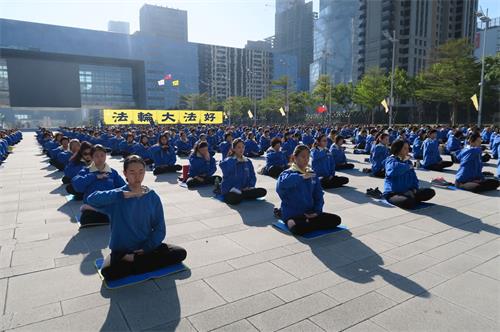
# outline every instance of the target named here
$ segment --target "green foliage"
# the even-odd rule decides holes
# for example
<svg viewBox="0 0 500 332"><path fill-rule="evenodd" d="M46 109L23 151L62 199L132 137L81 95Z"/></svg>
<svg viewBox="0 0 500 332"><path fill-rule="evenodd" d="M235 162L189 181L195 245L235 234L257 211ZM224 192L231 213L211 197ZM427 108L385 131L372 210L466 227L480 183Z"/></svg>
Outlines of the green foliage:
<svg viewBox="0 0 500 332"><path fill-rule="evenodd" d="M328 75L321 75L318 79L317 83L312 92L313 97L316 99L319 104L328 104L329 100L329 98L331 95L333 89L330 78Z"/></svg>
<svg viewBox="0 0 500 332"><path fill-rule="evenodd" d="M354 101L358 104L366 107L367 109L372 110L380 105L381 101L389 95L387 78L382 72L379 68L370 68L365 74L360 81L356 87L354 93Z"/></svg>

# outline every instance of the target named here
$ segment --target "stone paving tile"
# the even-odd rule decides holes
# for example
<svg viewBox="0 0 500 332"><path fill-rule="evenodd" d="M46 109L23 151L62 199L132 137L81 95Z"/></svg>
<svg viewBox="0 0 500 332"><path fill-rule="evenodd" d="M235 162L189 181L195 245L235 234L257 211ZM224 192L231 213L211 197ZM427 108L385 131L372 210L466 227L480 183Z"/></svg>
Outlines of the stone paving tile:
<svg viewBox="0 0 500 332"><path fill-rule="evenodd" d="M430 298L425 298L415 297L372 318L373 322L387 330L392 331L448 331L452 332L461 331L498 331L499 327L499 322L485 319L478 315L431 294Z"/></svg>
<svg viewBox="0 0 500 332"><path fill-rule="evenodd" d="M309 320L304 320L297 323L280 330L282 332L318 332L325 331L313 323Z"/></svg>
<svg viewBox="0 0 500 332"><path fill-rule="evenodd" d="M62 316L62 312L60 302L45 305L25 311L15 312L8 312L0 317L0 331L8 330L35 323L41 321L47 320L58 317Z"/></svg>
<svg viewBox="0 0 500 332"><path fill-rule="evenodd" d="M270 263L264 263L206 279L206 282L214 289L225 299L230 302L262 292L263 292L297 280L296 278Z"/></svg>
<svg viewBox="0 0 500 332"><path fill-rule="evenodd" d="M485 263L478 266L472 270L476 272L497 280L500 281L500 256L498 256L490 260Z"/></svg>
<svg viewBox="0 0 500 332"><path fill-rule="evenodd" d="M483 261L482 259L467 255L463 254L454 257L443 262L435 265L428 269L428 271L437 274L450 278L454 277L467 271L481 264Z"/></svg>
<svg viewBox="0 0 500 332"><path fill-rule="evenodd" d="M189 317L188 318L192 325L199 331L207 331L215 329L219 327L224 326L259 313L265 312L284 303L284 302L269 292L265 292L224 305Z"/></svg>
<svg viewBox="0 0 500 332"><path fill-rule="evenodd" d="M253 325L246 320L245 319L240 321L239 321L220 328L212 331L223 332L232 332L236 331L243 332L251 332L258 331Z"/></svg>
<svg viewBox="0 0 500 332"><path fill-rule="evenodd" d="M345 331L352 332L385 332L386 330L377 325L371 321L370 320L366 320L345 330Z"/></svg>

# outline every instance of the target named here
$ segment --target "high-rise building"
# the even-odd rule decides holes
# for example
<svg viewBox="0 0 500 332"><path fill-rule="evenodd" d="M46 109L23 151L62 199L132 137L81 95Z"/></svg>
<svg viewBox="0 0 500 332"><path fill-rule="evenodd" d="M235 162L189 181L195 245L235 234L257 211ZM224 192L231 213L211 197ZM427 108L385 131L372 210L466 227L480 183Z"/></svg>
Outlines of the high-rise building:
<svg viewBox="0 0 500 332"><path fill-rule="evenodd" d="M130 26L129 22L117 21L109 21L108 24L108 32L120 33L125 34L130 34Z"/></svg>
<svg viewBox="0 0 500 332"><path fill-rule="evenodd" d="M314 61L310 66L310 89L313 89L316 82L320 75L328 75L333 84L344 83L356 81L357 75L357 21L359 14L359 2L348 0L320 0L320 8L319 17L314 22Z"/></svg>
<svg viewBox="0 0 500 332"><path fill-rule="evenodd" d="M140 31L146 33L161 36L169 39L173 41L184 42L188 42L188 34L187 11L174 9L160 6L145 4L140 8Z"/></svg>
<svg viewBox="0 0 500 332"><path fill-rule="evenodd" d="M283 53L296 56L298 67L298 79L297 86L298 90L309 90L309 67L313 60L313 2L305 3L305 0L276 1L275 26L275 32L274 51L278 53Z"/></svg>
<svg viewBox="0 0 500 332"><path fill-rule="evenodd" d="M488 29L486 31L486 36L485 35L484 23L479 27L477 33L476 33L474 54L476 58L481 59L482 55L483 46L485 42L485 37L486 37L485 54L485 56L493 56L500 52L500 17L492 19L489 23Z"/></svg>
<svg viewBox="0 0 500 332"><path fill-rule="evenodd" d="M244 49L212 45L199 44L198 50L200 83L199 86L200 93L208 93L211 98L221 101L231 96L245 96L255 99L261 99L265 97L269 89L272 76L272 53L268 51L256 49Z"/></svg>
<svg viewBox="0 0 500 332"><path fill-rule="evenodd" d="M396 66L405 69L411 77L426 68L429 64L431 52L434 48L452 39L467 38L472 42L474 37L476 19L475 15L478 5L478 0L360 0L359 32L358 39L359 50L358 67L358 75L362 76L369 67L379 67L386 71L390 71L392 64L392 44L387 36L396 33L396 53L395 62Z"/></svg>

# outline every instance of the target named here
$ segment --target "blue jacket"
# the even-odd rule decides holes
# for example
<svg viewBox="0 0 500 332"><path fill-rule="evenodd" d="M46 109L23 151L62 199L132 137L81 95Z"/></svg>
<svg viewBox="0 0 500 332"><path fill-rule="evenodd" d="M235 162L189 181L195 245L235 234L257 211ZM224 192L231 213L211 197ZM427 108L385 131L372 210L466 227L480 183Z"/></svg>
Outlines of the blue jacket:
<svg viewBox="0 0 500 332"><path fill-rule="evenodd" d="M282 220L285 221L297 216L302 216L306 213L322 213L324 203L323 196L323 192L320 181L317 176L306 180L302 176L300 172L290 169L289 169L282 172L278 178L276 186L276 190L281 200L281 210Z"/></svg>
<svg viewBox="0 0 500 332"><path fill-rule="evenodd" d="M422 140L418 137L416 137L412 146L412 150L413 156L415 159L422 159L423 157L423 144Z"/></svg>
<svg viewBox="0 0 500 332"><path fill-rule="evenodd" d="M191 151L192 147L189 141L185 142L180 139L178 140L177 140L175 144L177 148L177 150L181 152L188 153Z"/></svg>
<svg viewBox="0 0 500 332"><path fill-rule="evenodd" d="M110 220L111 230L109 248L113 251L126 253L130 253L141 249L147 252L152 251L160 245L166 236L166 230L163 209L161 201L158 195L151 189L141 197L125 199L122 191L130 191L128 184L119 188L105 191L97 191L88 196L88 203L99 211L108 215Z"/></svg>
<svg viewBox="0 0 500 332"><path fill-rule="evenodd" d="M461 149L461 141L453 135L452 135L448 137L445 147L446 151L446 153L451 154L449 153L453 152L457 151Z"/></svg>
<svg viewBox="0 0 500 332"><path fill-rule="evenodd" d="M69 161L64 170L64 175L69 178L71 179L79 173L82 169L86 167L86 165L84 162L80 161L73 162Z"/></svg>
<svg viewBox="0 0 500 332"><path fill-rule="evenodd" d="M250 153L259 153L260 149L256 141L254 140L248 139L244 141L245 149L245 155L249 157Z"/></svg>
<svg viewBox="0 0 500 332"><path fill-rule="evenodd" d="M386 159L385 166L385 170L384 193L386 196L391 193L404 193L410 190L414 189L418 189L419 183L415 172L412 166L411 160L403 161L398 158L399 157L391 156Z"/></svg>
<svg viewBox="0 0 500 332"><path fill-rule="evenodd" d="M263 135L263 136L260 137L259 143L260 151L267 151L267 149L269 149L271 142L270 138Z"/></svg>
<svg viewBox="0 0 500 332"><path fill-rule="evenodd" d="M443 159L440 157L439 148L439 143L437 140L433 140L429 138L428 138L424 141L423 146L423 157L422 166L425 168L438 163Z"/></svg>
<svg viewBox="0 0 500 332"><path fill-rule="evenodd" d="M118 138L117 137L113 137L109 139L110 145L110 149L111 147L112 152L120 152L120 143L126 140L122 137Z"/></svg>
<svg viewBox="0 0 500 332"><path fill-rule="evenodd" d="M170 166L175 165L176 161L176 156L175 151L172 145L168 145L168 148L164 149L164 148L157 144L150 148L150 154L154 162L154 166L156 167L161 166Z"/></svg>
<svg viewBox="0 0 500 332"><path fill-rule="evenodd" d="M500 134L497 134L494 139L493 144L491 149L492 153L492 157L495 159L496 159L500 157L500 153L498 147L500 147Z"/></svg>
<svg viewBox="0 0 500 332"><path fill-rule="evenodd" d="M140 143L136 143L134 146L133 150L133 154L135 154L139 156L144 159L151 159L150 147L148 146L146 146Z"/></svg>
<svg viewBox="0 0 500 332"><path fill-rule="evenodd" d="M343 151L342 147L338 147L336 144L331 144L333 145L330 148L330 153L331 153L334 160L336 166L337 165L345 164L347 163L347 159L344 150Z"/></svg>
<svg viewBox="0 0 500 332"><path fill-rule="evenodd" d="M314 143L314 139L312 135L304 134L302 136L302 142L304 145L308 145L309 146L313 144Z"/></svg>
<svg viewBox="0 0 500 332"><path fill-rule="evenodd" d="M466 147L456 154L457 159L461 162L457 173L456 174L456 181L460 183L464 183L469 182L476 180L481 180L485 177L482 174L482 167L483 165L481 159L482 152L481 148L477 147Z"/></svg>
<svg viewBox="0 0 500 332"><path fill-rule="evenodd" d="M222 155L222 160L224 160L227 156L228 153L231 148L231 143L227 142L228 141L224 141L219 144L219 149Z"/></svg>
<svg viewBox="0 0 500 332"><path fill-rule="evenodd" d="M327 177L335 175L335 161L328 149L313 148L311 151L312 167L313 171L315 172L318 177Z"/></svg>
<svg viewBox="0 0 500 332"><path fill-rule="evenodd" d="M288 160L284 153L281 151L276 152L273 148L269 148L266 153L266 163L265 167L267 171L268 170L273 166L277 166L285 168L288 164Z"/></svg>
<svg viewBox="0 0 500 332"><path fill-rule="evenodd" d="M123 153L127 153L131 154L134 153L135 143L133 142L129 144L126 140L124 140L119 143L119 151Z"/></svg>
<svg viewBox="0 0 500 332"><path fill-rule="evenodd" d="M288 158L291 156L294 150L297 145L297 142L293 139L290 138L285 142L282 145L282 150Z"/></svg>
<svg viewBox="0 0 500 332"><path fill-rule="evenodd" d="M366 153L371 153L371 151L372 145L375 140L375 137L373 135L369 134L366 139L365 148L366 149L364 149Z"/></svg>
<svg viewBox="0 0 500 332"><path fill-rule="evenodd" d="M190 167L189 172L189 177L202 176L211 176L215 173L216 169L216 164L215 160L212 156L209 161L201 156L194 155L192 154L189 158Z"/></svg>
<svg viewBox="0 0 500 332"><path fill-rule="evenodd" d="M388 148L383 144L380 143L374 146L373 146L370 157L371 166L372 170L372 174L376 173L384 169L385 165L386 158L390 156L390 153Z"/></svg>
<svg viewBox="0 0 500 332"><path fill-rule="evenodd" d="M56 157L56 160L65 166L68 164L69 160L72 156L73 155L71 152L71 151L66 150L58 153Z"/></svg>
<svg viewBox="0 0 500 332"><path fill-rule="evenodd" d="M481 134L482 140L485 143L489 143L492 133L491 131L489 132L488 132L485 127L485 129L483 129Z"/></svg>
<svg viewBox="0 0 500 332"><path fill-rule="evenodd" d="M100 172L93 170L92 172L90 167L87 167L81 170L76 176L72 178L72 184L75 191L84 194L84 198L83 202L88 204L87 199L90 194L96 191L110 190L124 186L126 184L122 177L118 174L116 170L112 169L108 167L107 172L102 172L108 174L108 177L103 179L98 179L97 176Z"/></svg>
<svg viewBox="0 0 500 332"><path fill-rule="evenodd" d="M256 177L252 162L250 159L245 158L245 161L239 161L234 157L228 157L223 161L219 164L223 174L223 179L221 185L221 193L224 194L228 193L233 187L239 189L250 187L250 188L255 187L256 181Z"/></svg>

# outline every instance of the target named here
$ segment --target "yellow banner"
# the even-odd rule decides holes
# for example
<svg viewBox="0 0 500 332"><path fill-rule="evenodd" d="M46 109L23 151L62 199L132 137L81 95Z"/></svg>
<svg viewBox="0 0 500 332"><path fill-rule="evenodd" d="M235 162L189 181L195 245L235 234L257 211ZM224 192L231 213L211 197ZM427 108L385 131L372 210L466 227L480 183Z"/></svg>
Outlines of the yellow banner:
<svg viewBox="0 0 500 332"><path fill-rule="evenodd" d="M219 124L223 123L223 112L218 111L196 110L120 110L107 109L103 110L104 125L117 125L138 124L147 125L153 123L165 125L172 124Z"/></svg>
<svg viewBox="0 0 500 332"><path fill-rule="evenodd" d="M475 94L469 99L471 99L474 106L477 112L479 110L479 106L478 99L476 94Z"/></svg>

